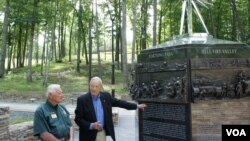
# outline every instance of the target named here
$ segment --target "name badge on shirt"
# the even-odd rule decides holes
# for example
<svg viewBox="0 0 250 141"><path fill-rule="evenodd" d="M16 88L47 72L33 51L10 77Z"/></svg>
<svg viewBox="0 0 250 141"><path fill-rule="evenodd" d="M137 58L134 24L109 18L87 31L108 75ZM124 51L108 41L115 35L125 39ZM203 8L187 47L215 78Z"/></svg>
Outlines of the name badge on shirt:
<svg viewBox="0 0 250 141"><path fill-rule="evenodd" d="M57 115L55 113L51 113L51 118L53 119L57 118Z"/></svg>

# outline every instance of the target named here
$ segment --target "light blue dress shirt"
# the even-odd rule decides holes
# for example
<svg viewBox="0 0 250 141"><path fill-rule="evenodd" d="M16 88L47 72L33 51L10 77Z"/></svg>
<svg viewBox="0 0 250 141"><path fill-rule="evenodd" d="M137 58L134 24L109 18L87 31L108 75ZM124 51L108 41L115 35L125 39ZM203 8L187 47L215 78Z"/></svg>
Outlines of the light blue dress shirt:
<svg viewBox="0 0 250 141"><path fill-rule="evenodd" d="M98 123L99 121L103 129L104 125L104 116L103 107L101 101L100 96L95 97L97 96L92 96L92 100L95 112L95 113ZM92 129L93 129L92 127L92 123L90 127Z"/></svg>

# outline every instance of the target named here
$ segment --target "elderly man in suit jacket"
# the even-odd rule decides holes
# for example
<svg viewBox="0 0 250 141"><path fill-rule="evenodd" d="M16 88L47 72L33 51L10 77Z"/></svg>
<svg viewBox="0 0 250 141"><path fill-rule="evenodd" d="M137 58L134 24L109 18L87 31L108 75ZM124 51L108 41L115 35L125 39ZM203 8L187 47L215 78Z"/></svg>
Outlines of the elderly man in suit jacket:
<svg viewBox="0 0 250 141"><path fill-rule="evenodd" d="M112 117L112 107L119 107L124 108L130 110L143 109L147 106L144 104L138 104L125 101L114 98L108 93L106 92L102 92L103 87L102 84L102 80L98 77L93 77L90 81L90 92L87 93L78 97L77 101L77 105L75 111L75 121L79 127L79 141L106 141L106 136L111 136L113 140L114 141L115 141L115 137L114 128Z"/></svg>

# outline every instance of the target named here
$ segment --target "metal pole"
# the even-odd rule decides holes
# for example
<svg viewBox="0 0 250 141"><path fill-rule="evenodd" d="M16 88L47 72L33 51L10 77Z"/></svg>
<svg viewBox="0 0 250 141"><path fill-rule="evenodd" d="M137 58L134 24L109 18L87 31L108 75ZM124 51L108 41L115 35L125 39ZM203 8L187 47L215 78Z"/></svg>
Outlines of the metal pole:
<svg viewBox="0 0 250 141"><path fill-rule="evenodd" d="M111 21L112 19L112 97L115 97L115 74L114 73L115 69L115 65L114 62L115 64L114 59L114 43L113 30L113 26L114 18L112 17Z"/></svg>

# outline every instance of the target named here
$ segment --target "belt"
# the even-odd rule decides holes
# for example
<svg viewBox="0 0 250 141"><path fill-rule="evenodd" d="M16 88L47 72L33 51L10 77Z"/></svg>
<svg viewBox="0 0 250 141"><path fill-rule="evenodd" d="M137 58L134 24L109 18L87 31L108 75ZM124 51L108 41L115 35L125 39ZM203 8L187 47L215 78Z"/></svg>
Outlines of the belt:
<svg viewBox="0 0 250 141"><path fill-rule="evenodd" d="M103 129L101 129L96 131L101 132L105 130Z"/></svg>

